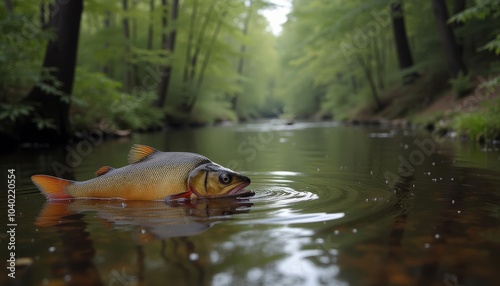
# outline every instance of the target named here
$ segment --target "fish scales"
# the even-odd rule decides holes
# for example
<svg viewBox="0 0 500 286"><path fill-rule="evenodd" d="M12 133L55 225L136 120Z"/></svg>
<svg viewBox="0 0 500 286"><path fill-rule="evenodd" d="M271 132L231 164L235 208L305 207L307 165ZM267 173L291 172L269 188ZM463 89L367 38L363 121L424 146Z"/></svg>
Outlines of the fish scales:
<svg viewBox="0 0 500 286"><path fill-rule="evenodd" d="M77 197L93 197L105 195L110 198L121 198L125 197L132 200L152 200L179 193L186 189L187 180L187 176L191 170L202 164L211 162L207 157L192 153L170 152L158 152L146 160L131 164L118 169L112 170L105 174L93 179L76 183L68 186L67 190L70 195Z"/></svg>
<svg viewBox="0 0 500 286"><path fill-rule="evenodd" d="M128 156L129 165L117 169L107 166L100 167L96 173L97 177L84 181L73 181L46 175L32 175L32 180L49 201L71 199L75 198L92 199L156 200L165 200L169 201L190 199L195 197L250 196L255 193L243 189L251 183L250 178L214 163L204 156L195 153L179 152L162 152L146 145L134 144L131 149Z"/></svg>

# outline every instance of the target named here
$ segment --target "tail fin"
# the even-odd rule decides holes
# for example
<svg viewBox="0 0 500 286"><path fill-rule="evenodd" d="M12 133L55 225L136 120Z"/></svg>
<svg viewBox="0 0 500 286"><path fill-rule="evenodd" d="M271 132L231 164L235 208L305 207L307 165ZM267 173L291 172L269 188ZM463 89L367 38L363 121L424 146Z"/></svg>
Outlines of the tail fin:
<svg viewBox="0 0 500 286"><path fill-rule="evenodd" d="M69 203L64 201L62 202L46 202L41 212L35 221L35 225L39 227L45 227L60 224L64 217L75 213L71 211L68 208Z"/></svg>
<svg viewBox="0 0 500 286"><path fill-rule="evenodd" d="M59 200L72 198L73 197L66 192L66 187L75 182L55 177L46 175L35 175L31 177L33 182L38 188L46 197L50 201L55 200Z"/></svg>

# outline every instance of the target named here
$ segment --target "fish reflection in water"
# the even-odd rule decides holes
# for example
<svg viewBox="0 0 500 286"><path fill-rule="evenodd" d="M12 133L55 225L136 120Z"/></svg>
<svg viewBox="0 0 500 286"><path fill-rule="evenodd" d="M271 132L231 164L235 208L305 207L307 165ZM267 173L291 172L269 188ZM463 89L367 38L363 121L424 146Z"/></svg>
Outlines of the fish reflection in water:
<svg viewBox="0 0 500 286"><path fill-rule="evenodd" d="M175 252L185 249L194 251L194 246L187 237L198 234L213 226L215 222L230 219L231 215L249 212L253 204L246 199L226 198L217 199L202 199L183 204L152 201L93 200L74 200L51 202L46 202L34 224L39 227L53 227L57 229L62 246L62 253L52 265L52 282L56 281L63 282L69 279L77 285L104 285L103 279L93 262L96 251L93 245L92 235L84 218L87 213L95 213L107 228L113 228L123 226L131 227L136 248L138 276L128 276L113 272L108 282L112 283L125 284L120 280L129 279L133 284L144 280L145 256L143 245L156 240L161 240L161 247L158 251L168 265L172 262L166 253L166 244L171 241ZM195 276L201 279L203 270L199 268L200 274Z"/></svg>
<svg viewBox="0 0 500 286"><path fill-rule="evenodd" d="M138 242L149 241L153 239L161 239L173 237L196 235L212 226L214 221L227 219L227 215L249 212L252 205L248 200L229 198L221 198L219 199L202 199L183 204L173 203L169 205L163 202L153 201L142 201L100 200L79 200L60 202L47 202L36 221L36 226L51 226L59 224L64 219L73 215L88 212L95 212L98 217L104 220L105 224L109 226L125 225L134 226L140 228Z"/></svg>

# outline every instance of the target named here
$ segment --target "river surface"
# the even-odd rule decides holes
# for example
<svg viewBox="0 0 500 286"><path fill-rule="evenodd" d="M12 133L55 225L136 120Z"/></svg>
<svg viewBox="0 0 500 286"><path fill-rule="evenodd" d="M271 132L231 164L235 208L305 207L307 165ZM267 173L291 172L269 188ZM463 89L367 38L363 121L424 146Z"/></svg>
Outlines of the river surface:
<svg viewBox="0 0 500 286"><path fill-rule="evenodd" d="M270 122L135 135L127 139L102 141L98 134L88 134L87 140L56 149L24 150L2 155L1 165L5 183L10 169L15 169L16 187L14 227L6 226L10 207L3 191L0 207L2 221L0 235L3 269L9 266L7 248L12 240L10 230L15 229L15 279L2 274L0 285L207 285L500 285L500 150L496 145L479 145L437 138L412 130L338 125L334 123L297 123L289 126L277 121ZM212 200L182 205L169 205L163 202L145 202L82 200L48 203L31 182L29 176L42 173L78 180L90 179L101 166L126 166L128 150L135 143L149 145L163 151L188 151L203 154L218 163L243 173L251 178L252 184L246 188L255 191L255 197L238 200Z"/></svg>

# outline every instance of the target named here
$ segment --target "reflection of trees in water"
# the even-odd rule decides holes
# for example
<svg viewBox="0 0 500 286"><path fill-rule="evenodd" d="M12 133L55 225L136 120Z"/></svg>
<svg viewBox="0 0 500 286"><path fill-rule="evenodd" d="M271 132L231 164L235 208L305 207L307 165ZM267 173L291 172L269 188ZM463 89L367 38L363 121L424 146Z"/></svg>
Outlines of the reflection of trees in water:
<svg viewBox="0 0 500 286"><path fill-rule="evenodd" d="M52 275L56 280L63 281L70 285L103 285L100 275L93 262L95 251L90 233L86 231L87 224L81 219L85 216L81 214L72 214L61 219L59 224L54 225L58 232L62 246L62 256L57 257L52 264Z"/></svg>
<svg viewBox="0 0 500 286"><path fill-rule="evenodd" d="M338 266L340 272L336 275L332 274L331 279L340 279L354 283L374 285L447 285L490 284L499 280L491 266L500 263L500 257L491 254L498 253L498 239L493 238L498 232L498 219L492 205L498 205L500 198L494 191L497 181L484 179L484 170L446 165L447 160L436 153L431 161L440 162L439 168L433 169L433 176L414 174L407 177L400 177L390 189L394 194L395 205L384 210L377 216L341 222L322 231L318 232L318 236L326 235L329 240L321 240L323 250L321 259L310 258L318 267L325 268L332 264ZM492 172L491 179L499 174ZM474 174L483 174L482 178Z"/></svg>

